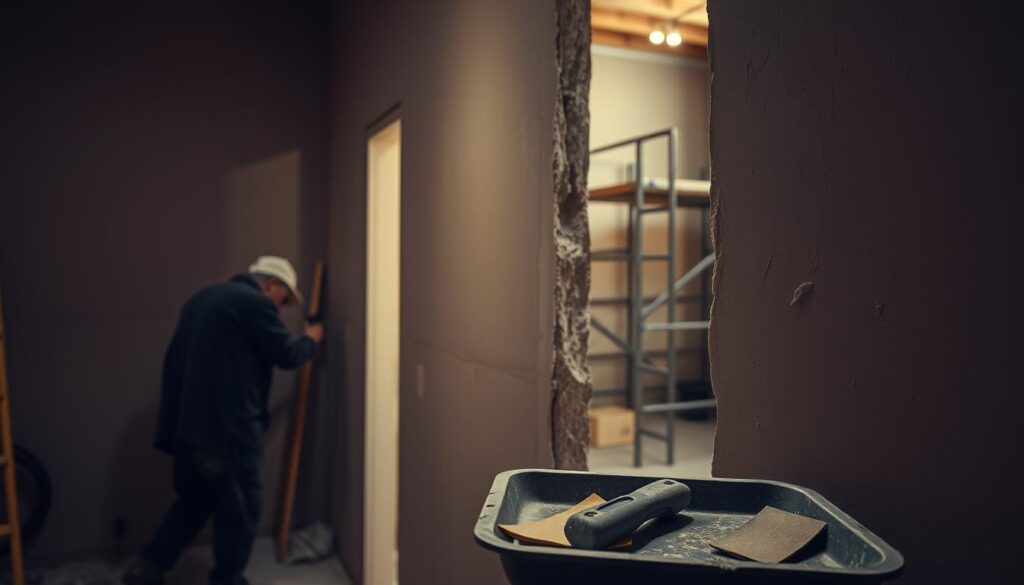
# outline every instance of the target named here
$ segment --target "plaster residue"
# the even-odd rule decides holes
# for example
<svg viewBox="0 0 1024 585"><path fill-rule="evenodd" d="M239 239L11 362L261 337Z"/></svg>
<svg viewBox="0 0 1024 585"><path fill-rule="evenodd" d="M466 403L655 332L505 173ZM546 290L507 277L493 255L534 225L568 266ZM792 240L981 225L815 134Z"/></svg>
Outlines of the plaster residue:
<svg viewBox="0 0 1024 585"><path fill-rule="evenodd" d="M800 284L794 291L790 302L790 306L795 306L801 303L805 297L810 293L814 286L814 282L807 281Z"/></svg>
<svg viewBox="0 0 1024 585"><path fill-rule="evenodd" d="M589 235L587 204L587 180L589 161L589 113L588 104L591 73L590 60L590 0L556 0L556 63L558 78L556 90L553 166L555 198L555 229L556 276L555 283L554 360L552 375L552 436L554 463L560 469L585 469L589 431L587 413L592 387L587 358L589 327L588 301L590 284Z"/></svg>
<svg viewBox="0 0 1024 585"><path fill-rule="evenodd" d="M716 259L711 271L711 305L709 314L708 347L708 355L709 373L716 397L721 406L722 396L717 390L716 367L718 358L716 338L717 334L716 317L718 306L717 301L725 246L722 237L722 225L725 221L721 206L722 194L720 181L717 175L714 157L714 145L715 135L713 130L715 122L713 115L709 120L709 161L711 184L709 196L709 222L711 242ZM714 27L709 26L709 38L708 53L709 65L712 70L709 112L714 111L715 88L714 62L715 52L713 42ZM716 460L713 455L712 462L712 475L717 477L715 470ZM766 275L771 266L769 261L765 268L762 278ZM716 443L717 441L718 425L716 424ZM718 416L721 416L721 408L718 408ZM709 20L713 12L709 11Z"/></svg>

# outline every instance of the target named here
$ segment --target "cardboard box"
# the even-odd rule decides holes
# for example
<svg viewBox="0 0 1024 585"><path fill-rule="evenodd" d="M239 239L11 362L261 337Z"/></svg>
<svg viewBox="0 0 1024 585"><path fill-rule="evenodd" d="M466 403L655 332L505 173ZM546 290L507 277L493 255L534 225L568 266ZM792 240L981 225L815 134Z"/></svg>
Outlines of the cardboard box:
<svg viewBox="0 0 1024 585"><path fill-rule="evenodd" d="M633 409L618 406L592 408L589 413L590 443L593 447L606 447L631 444L635 441L635 418Z"/></svg>

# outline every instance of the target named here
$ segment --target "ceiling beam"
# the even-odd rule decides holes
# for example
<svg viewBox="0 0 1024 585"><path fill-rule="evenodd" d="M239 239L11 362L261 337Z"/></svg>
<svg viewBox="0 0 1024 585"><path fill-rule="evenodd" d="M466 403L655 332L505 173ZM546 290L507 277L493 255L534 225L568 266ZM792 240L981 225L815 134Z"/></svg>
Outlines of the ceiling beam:
<svg viewBox="0 0 1024 585"><path fill-rule="evenodd" d="M705 23L706 21L706 6L707 0L591 0L592 6L600 9L611 10L621 10L634 13L669 19L675 17L679 19L695 22L684 17L686 17L701 9L705 11Z"/></svg>
<svg viewBox="0 0 1024 585"><path fill-rule="evenodd" d="M592 7L591 12L591 29L596 32L626 34L632 36L642 36L645 40L650 32L655 29L670 24L670 20L630 12ZM683 44L702 47L706 50L708 42L708 30L704 27L692 24L679 22L675 24L683 38Z"/></svg>

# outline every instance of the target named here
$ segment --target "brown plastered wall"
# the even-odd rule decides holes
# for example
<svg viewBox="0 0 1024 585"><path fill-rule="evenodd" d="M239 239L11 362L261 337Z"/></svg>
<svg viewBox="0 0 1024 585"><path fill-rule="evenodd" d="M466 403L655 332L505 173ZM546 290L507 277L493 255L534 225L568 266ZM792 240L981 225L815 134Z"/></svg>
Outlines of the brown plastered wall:
<svg viewBox="0 0 1024 585"><path fill-rule="evenodd" d="M905 554L905 583L996 583L1010 580L1017 559L1004 539L1020 519L1021 397L1020 389L1022 246L1024 207L1020 193L1021 67L1016 18L996 3L964 6L927 2L710 2L712 79L711 135L717 264L711 340L713 379L719 403L714 475L777 479L812 486ZM814 286L791 307L794 291L806 281Z"/></svg>
<svg viewBox="0 0 1024 585"><path fill-rule="evenodd" d="M14 437L40 457L53 478L55 499L47 527L31 556L38 558L112 548L114 518L127 520L126 554L148 538L171 499L170 461L150 447L157 406L162 357L181 305L194 290L245 269L255 254L276 249L292 256L307 287L313 262L323 251L326 196L328 23L326 2L280 2L91 3L27 4L6 7L0 25L0 264L7 325ZM334 441L323 436L332 408L315 406L317 425L310 426L297 512L299 520L329 516L328 468ZM264 530L276 520L278 484L293 376L278 376L265 467ZM296 327L300 316L294 309L284 315ZM314 402L332 400L321 389Z"/></svg>
<svg viewBox="0 0 1024 585"><path fill-rule="evenodd" d="M448 0L432 2L362 1L336 4L332 115L332 176L328 223L331 387L344 393L338 429L340 450L334 492L339 555L356 580L362 579L364 444L366 143L369 125L397 104L402 122L402 176L399 572L403 583L501 583L498 557L473 544L472 530L494 475L508 468L550 466L553 251L552 139L556 73L554 65L554 0L531 2Z"/></svg>

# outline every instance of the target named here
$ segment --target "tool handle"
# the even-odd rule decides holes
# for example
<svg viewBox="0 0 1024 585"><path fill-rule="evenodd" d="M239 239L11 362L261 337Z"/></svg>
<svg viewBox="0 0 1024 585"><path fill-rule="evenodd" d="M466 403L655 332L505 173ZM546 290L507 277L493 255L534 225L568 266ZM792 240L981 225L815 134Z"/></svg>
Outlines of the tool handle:
<svg viewBox="0 0 1024 585"><path fill-rule="evenodd" d="M654 518L665 518L673 516L688 505L691 499L691 491L687 485L677 481L668 479L662 479L651 483L629 494L616 498L575 514L569 518L564 529L565 535L573 547L588 549L602 549L629 535L647 521Z"/></svg>

